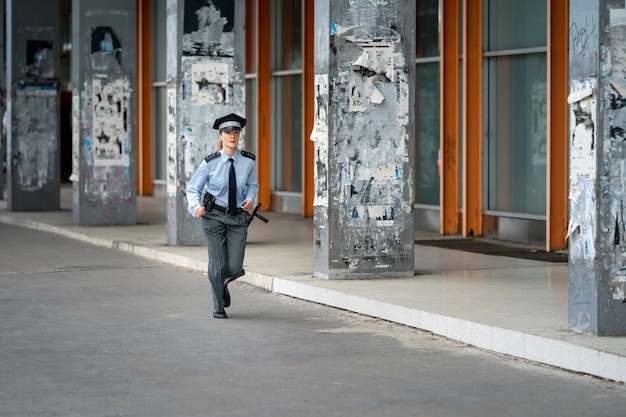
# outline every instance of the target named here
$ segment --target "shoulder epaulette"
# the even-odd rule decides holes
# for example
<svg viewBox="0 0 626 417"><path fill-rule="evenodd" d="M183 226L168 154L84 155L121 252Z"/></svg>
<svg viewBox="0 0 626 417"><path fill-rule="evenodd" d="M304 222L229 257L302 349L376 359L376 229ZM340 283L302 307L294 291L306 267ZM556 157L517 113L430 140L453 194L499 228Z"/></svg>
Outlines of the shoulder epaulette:
<svg viewBox="0 0 626 417"><path fill-rule="evenodd" d="M219 156L221 154L218 152L216 152L209 155L204 158L207 163L212 159L213 159Z"/></svg>
<svg viewBox="0 0 626 417"><path fill-rule="evenodd" d="M249 152L245 151L241 151L241 154L246 157L251 158L249 159L255 160L255 155Z"/></svg>

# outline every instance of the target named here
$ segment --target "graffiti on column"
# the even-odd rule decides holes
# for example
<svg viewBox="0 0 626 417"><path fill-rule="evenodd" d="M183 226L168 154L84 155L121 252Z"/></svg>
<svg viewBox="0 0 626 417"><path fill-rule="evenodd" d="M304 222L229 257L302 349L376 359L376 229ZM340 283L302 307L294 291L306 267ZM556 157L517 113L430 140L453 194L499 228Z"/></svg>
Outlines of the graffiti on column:
<svg viewBox="0 0 626 417"><path fill-rule="evenodd" d="M218 56L230 57L234 56L233 42L234 38L233 30L234 16L234 1L230 0L185 0L183 46L183 55Z"/></svg>
<svg viewBox="0 0 626 417"><path fill-rule="evenodd" d="M598 23L592 14L588 16L575 16L569 28L569 56L572 68L580 68L585 76L596 77L596 67L598 44L597 45L598 33Z"/></svg>

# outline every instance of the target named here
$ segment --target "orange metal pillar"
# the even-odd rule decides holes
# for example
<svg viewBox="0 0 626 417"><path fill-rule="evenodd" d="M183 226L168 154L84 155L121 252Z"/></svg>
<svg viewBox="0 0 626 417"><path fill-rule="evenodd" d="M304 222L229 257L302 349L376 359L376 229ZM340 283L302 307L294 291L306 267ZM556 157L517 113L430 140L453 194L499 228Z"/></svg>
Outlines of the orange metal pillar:
<svg viewBox="0 0 626 417"><path fill-rule="evenodd" d="M441 160L440 177L440 233L444 235L459 233L459 221L458 174L459 166L458 162L459 142L459 6L458 0L443 0L442 5L442 12L440 62L440 156Z"/></svg>
<svg viewBox="0 0 626 417"><path fill-rule="evenodd" d="M568 217L568 130L567 126L568 114L567 98L568 92L568 39L569 35L568 18L568 0L549 0L547 13L548 19L548 52L547 63L548 67L547 122L547 154L548 158L547 177L547 196L546 251L565 249Z"/></svg>
<svg viewBox="0 0 626 417"><path fill-rule="evenodd" d="M482 138L482 13L482 0L463 0L463 110L463 214L462 233L463 237L472 236L480 236L482 232L482 200L481 196L482 176L481 172L482 166L481 156Z"/></svg>
<svg viewBox="0 0 626 417"><path fill-rule="evenodd" d="M303 78L303 101L302 105L303 113L303 159L302 210L303 217L313 217L314 185L314 142L308 139L313 129L314 121L314 62L315 58L314 51L314 0L303 0L303 14L302 18L303 26Z"/></svg>
<svg viewBox="0 0 626 417"><path fill-rule="evenodd" d="M153 195L152 172L152 119L151 104L152 78L151 74L152 66L152 31L151 0L137 0L137 81L136 86L137 90L136 103L137 107L136 138L136 161L137 195Z"/></svg>
<svg viewBox="0 0 626 417"><path fill-rule="evenodd" d="M257 6L256 38L257 60L256 64L257 84L257 106L257 157L258 175L260 188L257 200L268 210L271 206L271 90L271 0L259 0Z"/></svg>

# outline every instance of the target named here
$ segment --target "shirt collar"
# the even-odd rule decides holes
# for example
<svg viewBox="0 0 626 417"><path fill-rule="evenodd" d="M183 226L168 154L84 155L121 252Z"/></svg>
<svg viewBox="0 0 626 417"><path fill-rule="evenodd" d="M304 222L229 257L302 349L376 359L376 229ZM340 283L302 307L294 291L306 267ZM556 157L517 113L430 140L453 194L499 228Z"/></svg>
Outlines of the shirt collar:
<svg viewBox="0 0 626 417"><path fill-rule="evenodd" d="M220 151L222 159L222 160L224 163L228 161L229 158L232 158L226 154L223 150ZM237 162L238 161L239 151L238 149L233 155L232 157L235 162Z"/></svg>

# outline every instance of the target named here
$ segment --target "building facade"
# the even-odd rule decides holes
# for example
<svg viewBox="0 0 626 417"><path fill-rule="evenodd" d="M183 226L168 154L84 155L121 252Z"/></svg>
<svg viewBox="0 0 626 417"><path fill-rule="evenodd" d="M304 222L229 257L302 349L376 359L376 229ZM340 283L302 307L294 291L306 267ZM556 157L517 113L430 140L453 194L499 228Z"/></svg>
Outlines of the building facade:
<svg viewBox="0 0 626 417"><path fill-rule="evenodd" d="M416 228L466 236L482 236L535 245L551 250L565 249L567 222L567 93L568 2L564 0L534 0L523 2L504 0L418 0L416 6L414 143L414 200ZM274 210L313 216L314 150L310 137L314 121L314 0L261 0L246 2L246 104L248 148L258 154L263 206ZM165 22L165 0L144 1L151 17L152 66L147 76L152 78L152 137L138 139L152 141L153 152L148 155L154 168L145 174L146 190L163 185L165 176L165 91L164 52L166 43Z"/></svg>
<svg viewBox="0 0 626 417"><path fill-rule="evenodd" d="M482 236L529 244L556 250L566 248L567 218L568 110L567 106L568 0L417 0L414 7L415 33L415 46L414 78L410 87L414 95L413 134L414 228L468 236ZM315 148L311 136L315 121L315 0L246 0L245 7L245 77L246 147L257 155L261 192L258 198L264 208L313 217L315 193ZM168 0L137 0L136 137L136 194L165 193L167 179L167 50L173 39L168 29ZM61 37L59 83L61 90L61 171L65 181L70 174L67 142L68 130L62 128L72 102L66 98L72 87L70 78L72 34L71 26L72 0L61 0ZM225 19L234 18L231 0L212 1ZM404 2L368 1L372 8L405 8ZM188 0L187 9L194 13L203 2ZM233 21L222 27L222 31L232 30Z"/></svg>

